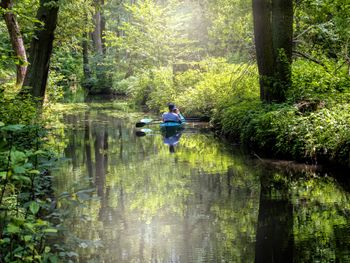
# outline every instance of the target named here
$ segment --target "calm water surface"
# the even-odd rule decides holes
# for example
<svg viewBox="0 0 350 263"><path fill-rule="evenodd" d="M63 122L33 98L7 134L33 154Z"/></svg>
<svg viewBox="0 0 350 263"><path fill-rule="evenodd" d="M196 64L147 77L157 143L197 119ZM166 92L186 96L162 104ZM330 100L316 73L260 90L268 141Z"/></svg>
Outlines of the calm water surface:
<svg viewBox="0 0 350 263"><path fill-rule="evenodd" d="M221 143L208 132L192 126L177 134L179 141L171 153L156 125L145 127L152 129L144 136L136 136L135 118L121 117L114 111L89 110L85 112L66 114L63 121L64 131L57 138L57 147L64 151L64 156L69 159L62 164L57 172L56 192L59 196L68 196L75 207L68 211L64 224L68 229L66 243L79 247L79 262L294 262L350 262L350 213L349 192L333 178L320 173L303 171L293 172L289 169L273 168L258 161L253 162L236 150Z"/></svg>

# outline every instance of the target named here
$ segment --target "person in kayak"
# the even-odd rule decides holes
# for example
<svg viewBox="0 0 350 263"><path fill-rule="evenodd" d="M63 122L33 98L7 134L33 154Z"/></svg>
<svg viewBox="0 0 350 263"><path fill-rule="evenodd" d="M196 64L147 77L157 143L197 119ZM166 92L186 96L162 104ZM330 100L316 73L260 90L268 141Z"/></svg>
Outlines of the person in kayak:
<svg viewBox="0 0 350 263"><path fill-rule="evenodd" d="M180 113L179 111L173 103L169 103L168 106L169 111L163 114L162 117L163 122L174 122L181 123L182 121L181 116L180 118Z"/></svg>

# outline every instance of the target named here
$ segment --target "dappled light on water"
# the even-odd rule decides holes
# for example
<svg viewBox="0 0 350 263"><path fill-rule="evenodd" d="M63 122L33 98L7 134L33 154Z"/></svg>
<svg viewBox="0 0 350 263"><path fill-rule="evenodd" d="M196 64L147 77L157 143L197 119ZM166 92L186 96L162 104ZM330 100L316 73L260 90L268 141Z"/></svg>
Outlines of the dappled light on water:
<svg viewBox="0 0 350 263"><path fill-rule="evenodd" d="M267 169L261 165L248 160L244 155L219 142L208 131L202 132L196 127L182 130L172 153L157 125L147 125L144 136L136 136L140 129L135 128L135 119L130 119L124 114L120 115L90 111L82 111L74 114L66 114L64 123L68 128L60 140L64 142L64 156L70 159L62 164L57 174L56 190L58 195L63 192L74 193L71 198L75 205L69 212L64 224L69 230L65 242L79 247L79 262L264 262L273 255L277 262L345 262L350 259L349 254L350 237L349 232L349 194L333 179L304 175L298 179L298 173L287 176L283 169Z"/></svg>

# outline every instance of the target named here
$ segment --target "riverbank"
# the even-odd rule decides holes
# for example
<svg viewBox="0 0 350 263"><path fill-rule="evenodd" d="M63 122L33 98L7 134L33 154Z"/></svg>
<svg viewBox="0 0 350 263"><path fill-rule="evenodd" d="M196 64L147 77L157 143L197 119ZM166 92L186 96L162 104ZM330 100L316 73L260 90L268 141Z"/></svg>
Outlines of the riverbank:
<svg viewBox="0 0 350 263"><path fill-rule="evenodd" d="M314 164L340 165L349 167L350 141L350 116L349 112L350 108L350 104L337 104L326 107L320 102L313 102L307 101L296 104L277 104L267 105L262 103L257 100L252 100L239 103L223 108L213 117L212 122L217 133L231 140L238 142L259 154L259 155L283 159L292 159L301 162L305 162Z"/></svg>

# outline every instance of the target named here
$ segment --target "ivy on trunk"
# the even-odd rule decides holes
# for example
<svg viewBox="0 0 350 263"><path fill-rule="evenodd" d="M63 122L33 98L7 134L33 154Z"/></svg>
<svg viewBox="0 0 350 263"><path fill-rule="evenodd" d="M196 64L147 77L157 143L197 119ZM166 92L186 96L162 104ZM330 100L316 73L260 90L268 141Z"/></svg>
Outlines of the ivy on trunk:
<svg viewBox="0 0 350 263"><path fill-rule="evenodd" d="M268 102L284 102L286 98L286 92L291 84L291 67L293 27L293 0L253 0L254 32L256 48L257 60L260 78L260 94L261 100Z"/></svg>

